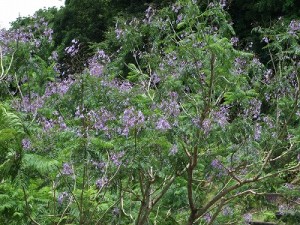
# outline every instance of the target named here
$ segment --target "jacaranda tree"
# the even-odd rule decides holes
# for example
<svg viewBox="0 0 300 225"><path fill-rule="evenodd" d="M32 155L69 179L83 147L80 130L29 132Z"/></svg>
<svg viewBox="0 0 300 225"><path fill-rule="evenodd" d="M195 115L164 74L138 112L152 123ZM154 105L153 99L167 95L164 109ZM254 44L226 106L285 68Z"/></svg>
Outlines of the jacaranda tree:
<svg viewBox="0 0 300 225"><path fill-rule="evenodd" d="M10 183L7 178L2 178L0 189L0 200L13 195L18 207L13 204L0 208L0 215L12 224L183 224L248 224L255 219L275 220L275 212L279 211L283 219L293 221L297 217L299 156L299 111L299 95L298 58L300 21L282 21L271 28L256 28L272 61L264 65L251 50L238 50L238 39L230 23L230 16L224 11L225 1L210 3L204 11L195 0L181 0L160 10L150 6L142 18L118 18L116 25L107 32L105 41L94 45L95 54L88 61L82 73L66 74L48 82L43 95L31 91L29 102L27 92L14 104L17 109L30 116L23 117L28 131L28 137L23 137L23 152L16 182ZM74 64L80 61L80 41L75 40L65 50ZM285 199L277 209L278 199Z"/></svg>

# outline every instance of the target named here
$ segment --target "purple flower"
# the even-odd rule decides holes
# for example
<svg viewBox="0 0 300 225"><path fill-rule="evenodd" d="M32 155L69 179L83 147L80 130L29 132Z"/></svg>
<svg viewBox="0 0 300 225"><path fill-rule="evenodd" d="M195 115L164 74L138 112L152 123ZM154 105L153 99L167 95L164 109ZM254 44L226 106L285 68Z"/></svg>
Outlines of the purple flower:
<svg viewBox="0 0 300 225"><path fill-rule="evenodd" d="M274 128L274 124L271 118L267 116L262 118L264 119L263 120L266 125L270 128Z"/></svg>
<svg viewBox="0 0 300 225"><path fill-rule="evenodd" d="M114 216L118 216L120 213L120 209L116 207L115 207L112 212L112 213Z"/></svg>
<svg viewBox="0 0 300 225"><path fill-rule="evenodd" d="M245 214L243 215L244 221L246 224L250 224L250 223L252 220L252 214L250 213Z"/></svg>
<svg viewBox="0 0 300 225"><path fill-rule="evenodd" d="M79 52L79 47L80 45L78 40L74 39L72 41L72 45L68 47L65 48L65 52L69 55L73 57L74 56Z"/></svg>
<svg viewBox="0 0 300 225"><path fill-rule="evenodd" d="M125 32L121 29L116 27L115 32L117 40L118 39L122 38L121 37L124 33Z"/></svg>
<svg viewBox="0 0 300 225"><path fill-rule="evenodd" d="M224 106L223 106L219 108L219 110L214 112L213 114L213 118L217 124L223 128L228 124L229 108L230 107Z"/></svg>
<svg viewBox="0 0 300 225"><path fill-rule="evenodd" d="M104 171L105 166L106 168L107 163L103 162L101 162L91 161L92 165L96 168L102 170L100 171Z"/></svg>
<svg viewBox="0 0 300 225"><path fill-rule="evenodd" d="M289 25L289 33L292 34L296 34L294 33L300 30L300 21L292 20Z"/></svg>
<svg viewBox="0 0 300 225"><path fill-rule="evenodd" d="M66 130L67 126L64 121L63 118L64 117L59 116L58 119L59 126L61 130Z"/></svg>
<svg viewBox="0 0 300 225"><path fill-rule="evenodd" d="M210 222L212 218L210 214L211 213L207 213L203 215L203 219L208 223Z"/></svg>
<svg viewBox="0 0 300 225"><path fill-rule="evenodd" d="M269 43L269 38L267 37L263 37L262 40L262 42Z"/></svg>
<svg viewBox="0 0 300 225"><path fill-rule="evenodd" d="M108 184L108 180L105 176L104 178L101 178L96 181L96 186L99 190L100 189L107 185Z"/></svg>
<svg viewBox="0 0 300 225"><path fill-rule="evenodd" d="M239 57L237 57L236 59L235 57L234 66L235 66L234 70L237 75L239 75L243 73L247 64L246 60L243 59Z"/></svg>
<svg viewBox="0 0 300 225"><path fill-rule="evenodd" d="M230 41L233 46L237 46L239 41L239 38L237 37L232 37Z"/></svg>
<svg viewBox="0 0 300 225"><path fill-rule="evenodd" d="M267 69L264 74L264 81L266 84L270 84L270 81L273 75L273 73L272 69Z"/></svg>
<svg viewBox="0 0 300 225"><path fill-rule="evenodd" d="M119 166L122 164L121 158L126 154L124 153L126 152L122 151L118 153L115 153L111 154L110 158L112 161L114 165Z"/></svg>
<svg viewBox="0 0 300 225"><path fill-rule="evenodd" d="M127 92L131 90L132 86L130 82L128 81L123 81L123 83L122 81L120 85L119 83L118 89L119 87L119 91L123 92Z"/></svg>
<svg viewBox="0 0 300 225"><path fill-rule="evenodd" d="M100 77L103 73L103 66L98 63L94 62L91 62L89 65L90 74L93 76L98 77Z"/></svg>
<svg viewBox="0 0 300 225"><path fill-rule="evenodd" d="M25 149L30 149L31 147L31 143L29 139L23 139L22 142L22 147Z"/></svg>
<svg viewBox="0 0 300 225"><path fill-rule="evenodd" d="M172 4L172 11L176 13L180 12L179 11L182 7L179 5L174 4L173 6Z"/></svg>
<svg viewBox="0 0 300 225"><path fill-rule="evenodd" d="M162 118L159 119L156 124L156 129L164 131L170 129L171 129L171 125L169 123L166 119L162 117Z"/></svg>
<svg viewBox="0 0 300 225"><path fill-rule="evenodd" d="M201 127L204 132L204 134L208 135L211 129L211 120L209 119L204 119L202 122L202 123Z"/></svg>
<svg viewBox="0 0 300 225"><path fill-rule="evenodd" d="M134 108L126 108L123 114L123 120L124 128L122 134L127 136L129 131L129 128L136 127L134 126L139 126L143 124L145 120L145 118L142 112L140 111L136 112Z"/></svg>
<svg viewBox="0 0 300 225"><path fill-rule="evenodd" d="M54 124L51 118L50 120L44 119L43 124L43 130L46 131L47 131L53 128Z"/></svg>
<svg viewBox="0 0 300 225"><path fill-rule="evenodd" d="M97 131L101 130L107 132L108 132L109 129L107 125L108 121L111 121L115 119L115 117L111 112L107 110L104 107L100 109L99 112L90 111L88 114L88 115L94 122L94 127Z"/></svg>
<svg viewBox="0 0 300 225"><path fill-rule="evenodd" d="M53 51L51 55L51 58L55 61L59 60L58 59L58 53L55 51Z"/></svg>
<svg viewBox="0 0 300 225"><path fill-rule="evenodd" d="M165 115L169 116L176 117L180 114L180 107L178 103L178 94L175 92L170 92L169 94L170 98L169 100L165 100L160 104L159 108L163 110Z"/></svg>
<svg viewBox="0 0 300 225"><path fill-rule="evenodd" d="M252 61L253 65L261 66L262 64L258 58L254 57Z"/></svg>
<svg viewBox="0 0 300 225"><path fill-rule="evenodd" d="M258 123L256 123L254 129L254 140L258 141L260 139L261 135L262 128L260 124Z"/></svg>
<svg viewBox="0 0 300 225"><path fill-rule="evenodd" d="M232 208L228 207L230 206L225 206L227 207L224 207L223 211L223 215L225 216L229 216L233 215L233 211Z"/></svg>
<svg viewBox="0 0 300 225"><path fill-rule="evenodd" d="M226 0L220 0L220 4L222 8L226 7L226 3L227 4Z"/></svg>
<svg viewBox="0 0 300 225"><path fill-rule="evenodd" d="M72 167L73 166L68 163L64 163L63 166L62 172L60 172L64 175L70 175L74 174L74 172Z"/></svg>
<svg viewBox="0 0 300 225"><path fill-rule="evenodd" d="M290 183L286 183L284 186L288 189L293 190L295 187L296 186Z"/></svg>
<svg viewBox="0 0 300 225"><path fill-rule="evenodd" d="M249 104L248 108L244 110L244 115L247 117L251 116L255 119L259 117L261 109L262 102L260 100L256 99L252 99L249 102Z"/></svg>
<svg viewBox="0 0 300 225"><path fill-rule="evenodd" d="M177 145L174 144L171 148L169 152L171 154L169 155L174 155L178 152L178 148Z"/></svg>
<svg viewBox="0 0 300 225"><path fill-rule="evenodd" d="M222 163L217 159L215 159L211 162L211 166L216 169L221 170L223 169Z"/></svg>
<svg viewBox="0 0 300 225"><path fill-rule="evenodd" d="M161 80L159 76L155 73L153 73L150 78L152 83L154 84L152 85L157 85L160 81Z"/></svg>
<svg viewBox="0 0 300 225"><path fill-rule="evenodd" d="M69 197L70 199L69 193L65 192L61 192L63 193L60 193L57 199L58 203L61 204L62 204L67 197Z"/></svg>
<svg viewBox="0 0 300 225"><path fill-rule="evenodd" d="M182 21L183 17L182 13L181 15L180 13L177 17L176 23L180 23Z"/></svg>
<svg viewBox="0 0 300 225"><path fill-rule="evenodd" d="M108 62L110 62L110 60L109 56L107 56L103 50L98 50L96 54L91 58L88 60L89 70L91 75L93 76L100 77L103 73L103 65Z"/></svg>
<svg viewBox="0 0 300 225"><path fill-rule="evenodd" d="M145 19L142 21L146 24L150 24L151 21L153 16L154 16L155 12L155 10L150 6L146 9L145 14Z"/></svg>

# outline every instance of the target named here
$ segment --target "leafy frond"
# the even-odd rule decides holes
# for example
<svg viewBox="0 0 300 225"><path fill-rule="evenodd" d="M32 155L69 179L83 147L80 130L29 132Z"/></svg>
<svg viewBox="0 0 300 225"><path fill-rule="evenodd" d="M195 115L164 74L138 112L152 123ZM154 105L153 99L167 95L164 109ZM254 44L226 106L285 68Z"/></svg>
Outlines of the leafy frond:
<svg viewBox="0 0 300 225"><path fill-rule="evenodd" d="M57 160L51 159L47 157L42 156L35 154L25 154L23 158L23 163L24 169L36 170L38 172L42 174L49 173L54 171L57 170L59 163Z"/></svg>

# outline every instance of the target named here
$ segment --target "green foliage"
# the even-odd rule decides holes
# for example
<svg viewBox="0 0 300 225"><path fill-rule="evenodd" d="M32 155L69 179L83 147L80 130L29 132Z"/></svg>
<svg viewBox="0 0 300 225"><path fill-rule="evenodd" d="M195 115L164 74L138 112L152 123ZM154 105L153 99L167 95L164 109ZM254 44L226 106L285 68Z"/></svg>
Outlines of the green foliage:
<svg viewBox="0 0 300 225"><path fill-rule="evenodd" d="M171 5L156 1L135 8L137 1L85 1L69 0L61 11L39 11L48 21L54 21L56 50L63 52L72 39L78 39L79 51L69 55L66 60L70 69L67 74L57 74L52 69L57 61L48 58L53 50L54 44L42 35L44 27L34 32L42 43L41 48L36 48L34 39L20 43L12 41L7 44L12 49L16 48L12 71L16 75L10 80L5 80L8 95L2 98L6 101L0 107L0 201L6 202L0 206L0 223L7 224L191 224L241 224L253 214L252 220L275 221L275 212L279 209L284 215L281 220L297 222L299 207L291 202L298 201L299 177L299 88L298 65L300 25L296 20L292 27L289 20L280 20L269 28L258 27L254 30L261 39L267 40L263 45L268 60L260 62L255 53L248 49L239 49L234 38L240 35L232 28L230 14L226 11L235 1L226 7L217 1L207 5L190 0L180 0ZM13 30L37 22L38 18L23 18L14 23ZM256 1L258 8L272 7L273 2ZM4 105L12 105L21 112L11 113ZM5 64L11 59L11 51L4 56ZM295 5L293 1L285 1L285 8ZM8 98L10 88L19 90ZM87 61L92 51L89 46L97 53ZM24 123L30 136L25 138ZM253 4L245 1L245 8ZM115 19L116 25L110 26ZM275 200L269 196L278 196Z"/></svg>
<svg viewBox="0 0 300 225"><path fill-rule="evenodd" d="M4 106L0 104L0 151L1 155L0 160L0 180L1 180L9 176L15 177L17 173L19 168L22 155L21 146L21 142L22 138L25 134L23 125L19 117L13 113L7 111Z"/></svg>

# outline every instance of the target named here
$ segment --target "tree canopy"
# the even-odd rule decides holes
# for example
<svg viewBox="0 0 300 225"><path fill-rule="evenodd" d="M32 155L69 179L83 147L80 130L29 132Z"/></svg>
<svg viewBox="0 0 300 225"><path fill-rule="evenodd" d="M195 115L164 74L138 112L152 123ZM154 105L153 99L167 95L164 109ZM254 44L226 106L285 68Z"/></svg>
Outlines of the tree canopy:
<svg viewBox="0 0 300 225"><path fill-rule="evenodd" d="M0 30L0 102L0 202L0 223L18 225L78 224L82 225L95 224L171 224L251 224L260 222L286 224L296 224L299 220L299 172L300 166L299 137L299 85L299 54L300 20L296 16L298 1L238 1L210 1L206 2L194 0L152 1L67 0L61 9L38 10L32 17L20 18L12 24L11 30ZM269 9L264 16L260 13Z"/></svg>

